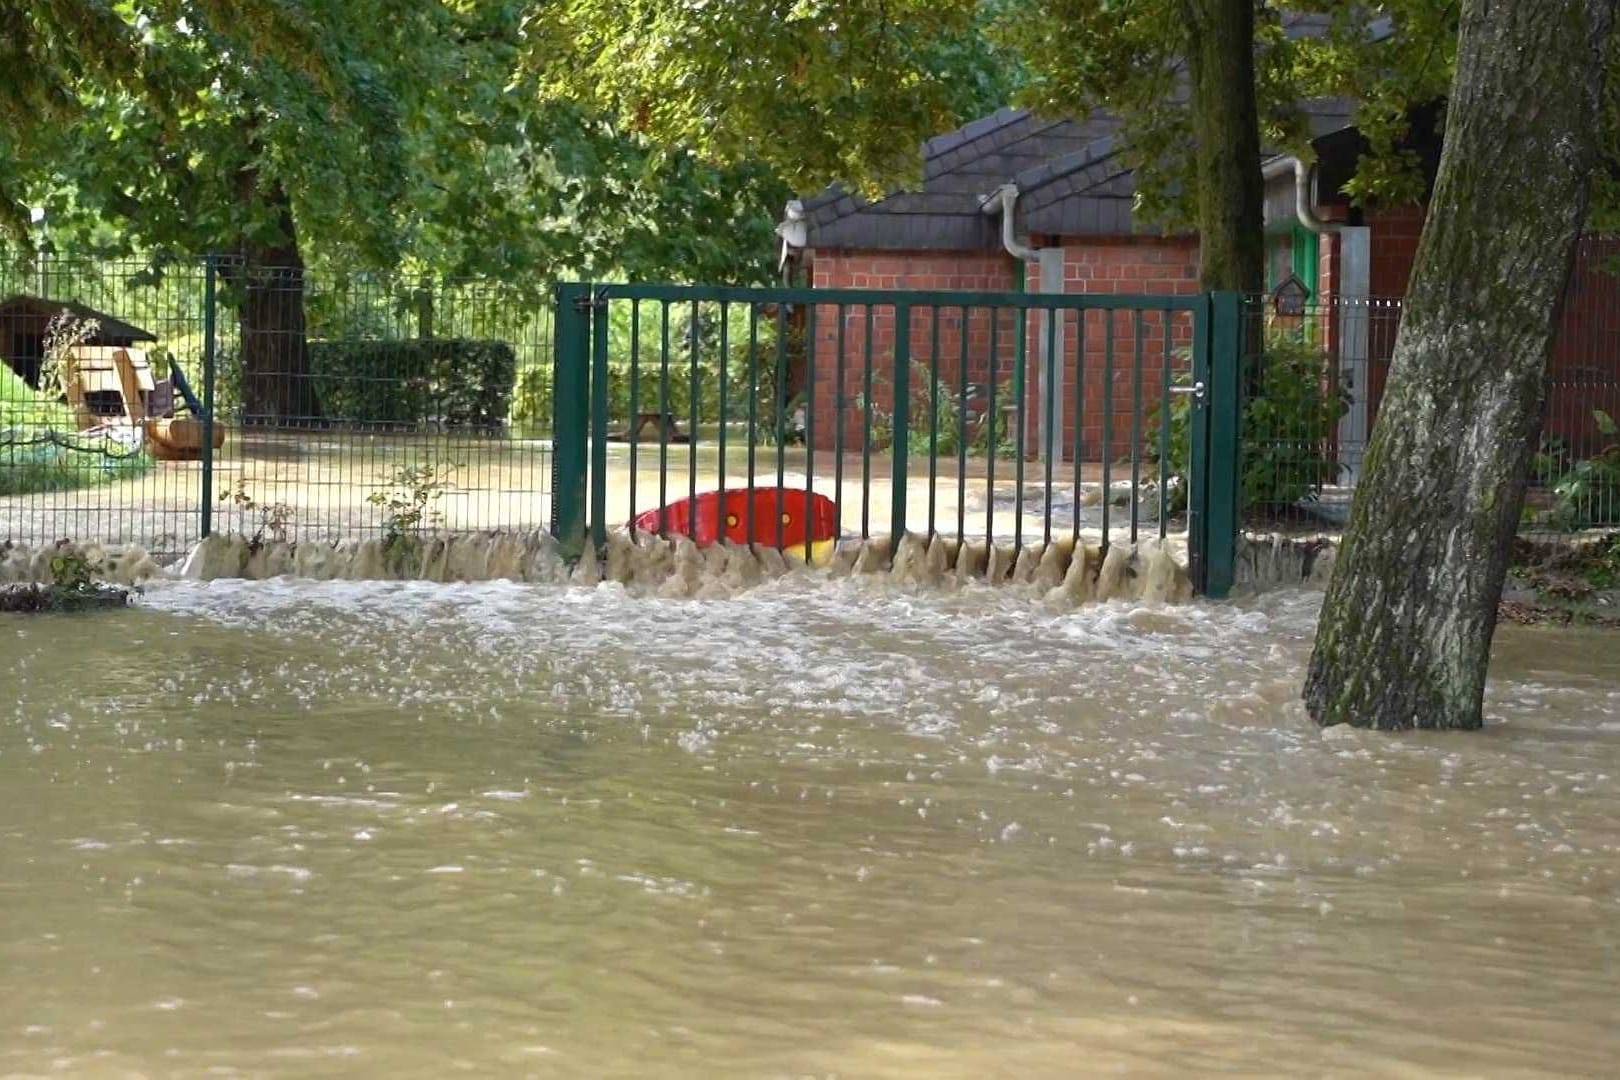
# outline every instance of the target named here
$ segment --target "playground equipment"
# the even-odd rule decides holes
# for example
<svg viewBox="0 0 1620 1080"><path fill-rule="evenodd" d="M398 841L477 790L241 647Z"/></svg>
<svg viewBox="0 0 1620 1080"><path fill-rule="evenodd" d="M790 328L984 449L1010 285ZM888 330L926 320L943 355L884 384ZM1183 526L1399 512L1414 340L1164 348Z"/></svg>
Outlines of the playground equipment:
<svg viewBox="0 0 1620 1080"><path fill-rule="evenodd" d="M838 507L828 497L801 489L771 487L735 489L705 492L635 516L631 524L632 531L687 537L700 547L723 541L735 544L764 544L778 548L807 562L818 561L831 550L840 535Z"/></svg>
<svg viewBox="0 0 1620 1080"><path fill-rule="evenodd" d="M71 351L75 362L67 367L64 390L81 433L115 427L140 430L153 457L162 460L196 460L201 457L204 435L201 408L177 364L170 360L170 378L155 380L148 355L144 350L114 346L77 346ZM224 427L216 424L213 431L213 449L222 448L225 438ZM176 415L175 394L178 390L191 415Z"/></svg>

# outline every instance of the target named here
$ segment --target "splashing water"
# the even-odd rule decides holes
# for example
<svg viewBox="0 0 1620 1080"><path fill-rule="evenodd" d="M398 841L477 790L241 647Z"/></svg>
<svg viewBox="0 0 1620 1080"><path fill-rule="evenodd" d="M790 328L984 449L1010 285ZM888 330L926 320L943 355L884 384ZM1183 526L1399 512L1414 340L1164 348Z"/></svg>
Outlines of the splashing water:
<svg viewBox="0 0 1620 1080"><path fill-rule="evenodd" d="M1574 630L1503 630L1484 732L1466 737L1315 731L1295 701L1318 598L1289 590L1233 606L1110 601L1059 610L1011 588L926 586L928 550L919 575L767 576L723 602L666 596L659 587L349 581L154 581L133 613L0 623L0 652L15 685L0 720L0 1073L66 1072L662 1075L1038 1076L1095 1071L1602 1073L1620 1048L1611 1005L1620 897L1620 711L1609 637Z"/></svg>

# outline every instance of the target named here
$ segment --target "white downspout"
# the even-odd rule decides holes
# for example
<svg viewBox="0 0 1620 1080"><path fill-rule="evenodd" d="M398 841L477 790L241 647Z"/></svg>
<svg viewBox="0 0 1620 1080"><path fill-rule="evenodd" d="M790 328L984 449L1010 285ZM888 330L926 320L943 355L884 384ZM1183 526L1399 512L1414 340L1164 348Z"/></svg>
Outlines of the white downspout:
<svg viewBox="0 0 1620 1080"><path fill-rule="evenodd" d="M1057 358L1064 356L1064 323L1060 318L1049 328L1051 314L1042 310L1037 316L1035 332L1037 428L1042 462L1051 461L1055 470L1061 463L1061 450L1057 444L1062 430L1064 370ZM1006 183L982 201L981 208L986 214L1000 213L1002 244L1008 254L1022 262L1038 262L1039 292L1046 294L1061 294L1064 290L1064 269L1063 250L1059 247L1036 248L1016 234L1016 205L1020 193L1015 183ZM1049 329L1053 357L1046 356ZM1047 405L1049 401L1055 403L1050 416ZM1024 288L1028 291L1027 275Z"/></svg>
<svg viewBox="0 0 1620 1080"><path fill-rule="evenodd" d="M1318 234L1331 233L1337 231L1337 226L1318 217L1314 211L1311 184L1314 167L1297 157L1283 157L1268 163L1262 168L1262 175L1267 182L1274 180L1293 172L1295 184L1295 209L1297 218L1303 227Z"/></svg>
<svg viewBox="0 0 1620 1080"><path fill-rule="evenodd" d="M1002 221L1002 240L1005 250L1014 258L1027 262L1038 259L1038 250L1018 238L1015 229L1015 208L1020 193L1015 183L1007 183L998 188L982 205L986 214L1000 212Z"/></svg>
<svg viewBox="0 0 1620 1080"><path fill-rule="evenodd" d="M1266 164L1261 172L1268 182L1293 172L1295 184L1295 213L1301 225L1312 232L1339 237L1339 277L1333 302L1338 306L1338 361L1345 371L1351 398L1349 410L1339 423L1340 458L1345 470L1340 480L1347 486L1353 486L1358 478L1370 432L1367 400L1370 272L1370 230L1365 226L1340 226L1317 217L1311 192L1314 167L1296 157L1283 157Z"/></svg>
<svg viewBox="0 0 1620 1080"><path fill-rule="evenodd" d="M803 202L797 199L788 201L784 209L784 217L774 231L783 239L779 261L779 270L782 275L784 287L791 284L791 261L794 255L806 247L808 240L808 226L805 218Z"/></svg>

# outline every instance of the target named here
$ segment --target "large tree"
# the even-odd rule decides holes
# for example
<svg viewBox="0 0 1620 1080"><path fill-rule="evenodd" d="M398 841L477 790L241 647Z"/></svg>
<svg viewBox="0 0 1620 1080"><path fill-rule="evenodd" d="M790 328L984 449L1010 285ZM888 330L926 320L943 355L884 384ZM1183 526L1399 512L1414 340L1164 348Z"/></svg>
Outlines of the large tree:
<svg viewBox="0 0 1620 1080"><path fill-rule="evenodd" d="M1316 721L1386 728L1472 728L1480 725L1488 659L1511 541L1519 524L1559 304L1601 159L1606 67L1612 55L1617 0L1551 0L1533 5L1491 0L1464 0L1456 79L1448 107L1446 142L1383 400L1345 540L1326 598L1304 696Z"/></svg>
<svg viewBox="0 0 1620 1080"><path fill-rule="evenodd" d="M25 234L30 206L44 205L52 244L69 250L150 257L157 265L207 252L223 253L223 295L237 307L245 412L251 422L281 423L319 416L306 366L307 265L326 278L363 270L402 277L481 275L533 296L558 275L569 273L762 280L772 269L771 225L788 190L770 170L749 159L721 168L678 146L662 145L539 92L530 77L516 78L520 3L439 0L33 0L0 8L0 153L11 167L0 171L0 226Z"/></svg>

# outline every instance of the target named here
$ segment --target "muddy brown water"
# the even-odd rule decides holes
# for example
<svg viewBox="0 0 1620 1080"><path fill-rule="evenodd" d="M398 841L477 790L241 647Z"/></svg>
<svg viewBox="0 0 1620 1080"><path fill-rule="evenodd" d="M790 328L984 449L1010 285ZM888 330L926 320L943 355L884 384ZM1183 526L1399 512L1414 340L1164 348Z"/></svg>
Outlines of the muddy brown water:
<svg viewBox="0 0 1620 1080"><path fill-rule="evenodd" d="M989 588L919 594L878 579L786 580L721 603L629 598L618 588L267 581L157 584L134 611L68 618L0 617L0 650L11 690L0 704L0 1075L983 1077L1137 1074L1603 1075L1620 1059L1620 639L1592 631L1507 628L1500 635L1486 731L1470 735L1318 733L1293 700L1319 598L1284 592L1244 604L1152 609L1112 603L1056 615Z"/></svg>

